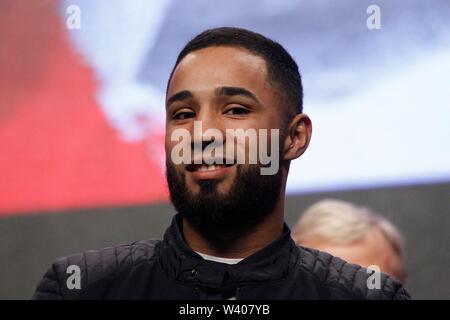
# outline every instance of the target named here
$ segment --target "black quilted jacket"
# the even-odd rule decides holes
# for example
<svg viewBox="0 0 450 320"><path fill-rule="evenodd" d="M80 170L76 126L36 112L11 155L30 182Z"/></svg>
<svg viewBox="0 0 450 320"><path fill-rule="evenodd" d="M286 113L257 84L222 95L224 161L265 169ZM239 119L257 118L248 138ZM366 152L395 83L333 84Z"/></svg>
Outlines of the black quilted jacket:
<svg viewBox="0 0 450 320"><path fill-rule="evenodd" d="M166 232L163 240L146 240L95 251L88 251L60 259L53 264L38 285L33 299L220 299L234 297L238 299L410 299L409 295L400 283L385 274L381 274L381 289L368 289L367 280L370 276L366 269L343 261L326 253L303 247L297 247L290 237L290 230L286 225L283 235L270 245L235 265L231 265L205 260L187 246L180 231L181 217L177 215ZM67 268L71 265L77 265L81 271L81 289L66 285L71 274Z"/></svg>

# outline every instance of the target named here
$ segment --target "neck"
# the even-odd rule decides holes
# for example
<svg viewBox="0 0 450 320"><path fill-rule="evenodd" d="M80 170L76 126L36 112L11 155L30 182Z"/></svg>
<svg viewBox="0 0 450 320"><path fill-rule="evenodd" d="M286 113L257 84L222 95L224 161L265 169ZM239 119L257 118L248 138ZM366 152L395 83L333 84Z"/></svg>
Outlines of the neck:
<svg viewBox="0 0 450 320"><path fill-rule="evenodd" d="M227 258L245 258L262 249L280 237L283 231L284 219L284 204L285 194L284 187L274 208L261 223L258 224L254 229L247 233L230 241L226 247L218 248L195 229L189 223L184 217L183 219L183 232L185 240L192 250L212 256Z"/></svg>

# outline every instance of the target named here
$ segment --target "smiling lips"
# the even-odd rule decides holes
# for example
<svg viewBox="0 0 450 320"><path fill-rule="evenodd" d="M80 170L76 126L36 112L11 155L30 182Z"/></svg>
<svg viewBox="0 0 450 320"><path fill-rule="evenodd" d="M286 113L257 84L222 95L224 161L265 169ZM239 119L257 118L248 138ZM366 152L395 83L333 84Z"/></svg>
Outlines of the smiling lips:
<svg viewBox="0 0 450 320"><path fill-rule="evenodd" d="M234 164L213 164L209 165L205 163L200 164L190 164L186 166L186 170L192 174L192 177L199 180L216 179L224 178L230 169Z"/></svg>

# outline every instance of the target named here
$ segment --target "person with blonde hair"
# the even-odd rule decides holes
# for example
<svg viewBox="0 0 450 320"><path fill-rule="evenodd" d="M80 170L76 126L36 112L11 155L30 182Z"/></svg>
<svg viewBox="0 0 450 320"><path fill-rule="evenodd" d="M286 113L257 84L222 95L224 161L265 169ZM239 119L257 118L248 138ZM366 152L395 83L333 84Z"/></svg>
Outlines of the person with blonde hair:
<svg viewBox="0 0 450 320"><path fill-rule="evenodd" d="M298 245L309 247L330 253L352 263L358 264L364 267L377 266L381 271L391 275L402 282L406 280L404 241L400 232L391 222L381 215L368 208L355 205L344 201L332 199L326 199L316 203L310 207L301 215L292 232L292 237Z"/></svg>

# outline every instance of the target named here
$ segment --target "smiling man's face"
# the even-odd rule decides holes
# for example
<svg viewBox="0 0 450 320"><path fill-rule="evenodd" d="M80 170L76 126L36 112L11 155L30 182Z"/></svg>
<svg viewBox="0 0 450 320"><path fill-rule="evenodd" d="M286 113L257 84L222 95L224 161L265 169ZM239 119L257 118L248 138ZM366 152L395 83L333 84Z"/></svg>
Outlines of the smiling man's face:
<svg viewBox="0 0 450 320"><path fill-rule="evenodd" d="M172 149L178 142L171 139L173 132L178 129L186 129L194 140L194 121L201 121L203 132L211 128L219 130L223 136L224 150L227 144L232 143L238 148L236 139L227 139L226 130L231 129L270 129L280 129L281 121L280 97L268 79L266 64L264 59L244 49L233 47L220 46L206 48L189 53L176 67L168 88L166 104L166 137L165 141L168 182L172 200L179 211L187 210L196 211L194 215L206 223L212 214L210 226L216 221L223 225L230 224L230 228L240 221L233 221L231 211L251 220L248 224L257 222L266 212L271 210L279 195L281 180L280 171L271 176L260 175L259 164L235 164L230 166L222 165L211 167L199 165L174 164L171 158ZM236 212L242 210L260 211L256 213ZM267 142L271 143L269 133ZM247 143L246 152L250 151Z"/></svg>
<svg viewBox="0 0 450 320"><path fill-rule="evenodd" d="M171 135L174 130L182 128L188 130L194 140L194 121L201 121L203 131L212 128L220 130L224 138L224 147L228 143L236 143L236 141L227 141L225 129L263 129L280 128L280 113L278 105L277 95L267 79L266 63L263 59L243 49L231 47L209 47L189 54L181 61L175 70L168 89L166 112L166 151L168 155L177 142L171 141ZM200 166L192 167L180 165L176 170L183 171L186 176L186 185L193 194L197 194L200 190L199 183L204 180L216 180L218 191L223 194L228 192L235 182L237 170L236 165L230 166L220 166L210 171L199 171Z"/></svg>

